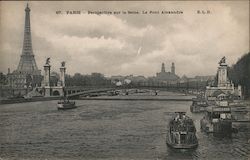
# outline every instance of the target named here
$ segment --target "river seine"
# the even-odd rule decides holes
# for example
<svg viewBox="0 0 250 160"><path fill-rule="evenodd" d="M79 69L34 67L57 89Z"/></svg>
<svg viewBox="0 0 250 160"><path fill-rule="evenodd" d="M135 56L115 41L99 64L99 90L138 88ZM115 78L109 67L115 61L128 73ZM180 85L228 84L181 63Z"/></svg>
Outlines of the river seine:
<svg viewBox="0 0 250 160"><path fill-rule="evenodd" d="M200 131L200 120L204 114L193 114L189 112L190 101L110 101L76 100L78 108L72 110L62 111L58 111L56 105L57 101L36 102L4 105L0 105L0 159L49 159L123 159L212 159L248 159L250 156L250 123L234 124L240 130L230 138L221 138L206 134ZM167 124L172 115L171 113L177 111L186 111L189 116L194 120L196 126L199 145L197 149L192 151L178 151L172 150L166 146L166 136Z"/></svg>

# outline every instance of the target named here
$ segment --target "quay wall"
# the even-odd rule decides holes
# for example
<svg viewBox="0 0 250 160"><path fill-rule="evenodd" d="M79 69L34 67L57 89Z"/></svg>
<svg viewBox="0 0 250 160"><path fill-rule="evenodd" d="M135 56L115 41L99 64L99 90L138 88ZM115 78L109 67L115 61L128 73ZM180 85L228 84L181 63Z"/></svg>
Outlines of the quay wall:
<svg viewBox="0 0 250 160"><path fill-rule="evenodd" d="M192 98L195 98L195 96L164 96L103 96L99 97L80 97L79 100L118 100L135 101L139 100L140 101L192 101Z"/></svg>
<svg viewBox="0 0 250 160"><path fill-rule="evenodd" d="M61 98L58 96L54 96L56 97L35 97L28 99L21 98L19 99L5 99L0 101L0 105L3 104L7 104L22 103L30 102L43 101L58 100Z"/></svg>

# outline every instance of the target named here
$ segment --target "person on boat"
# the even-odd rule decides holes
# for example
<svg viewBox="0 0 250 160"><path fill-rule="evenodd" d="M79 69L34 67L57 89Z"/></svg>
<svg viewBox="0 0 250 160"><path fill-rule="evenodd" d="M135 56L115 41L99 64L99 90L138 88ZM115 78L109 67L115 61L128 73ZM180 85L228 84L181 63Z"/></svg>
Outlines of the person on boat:
<svg viewBox="0 0 250 160"><path fill-rule="evenodd" d="M174 135L174 143L179 144L180 142L180 136L179 132L175 132Z"/></svg>
<svg viewBox="0 0 250 160"><path fill-rule="evenodd" d="M178 114L175 118L175 121L178 121L179 117L180 118Z"/></svg>
<svg viewBox="0 0 250 160"><path fill-rule="evenodd" d="M159 95L158 94L156 90L155 91L155 96Z"/></svg>
<svg viewBox="0 0 250 160"><path fill-rule="evenodd" d="M182 115L183 119L185 120L186 119L186 115Z"/></svg>

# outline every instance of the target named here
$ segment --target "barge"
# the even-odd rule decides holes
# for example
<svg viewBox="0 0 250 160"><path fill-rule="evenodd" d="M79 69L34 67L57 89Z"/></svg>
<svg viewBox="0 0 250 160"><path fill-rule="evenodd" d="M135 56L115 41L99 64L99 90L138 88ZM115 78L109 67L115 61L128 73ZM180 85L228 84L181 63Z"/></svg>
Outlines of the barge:
<svg viewBox="0 0 250 160"><path fill-rule="evenodd" d="M207 133L227 134L230 134L237 131L236 130L232 127L232 123L234 120L231 113L231 107L227 106L208 106L206 110L205 115L200 121L201 131L203 131Z"/></svg>

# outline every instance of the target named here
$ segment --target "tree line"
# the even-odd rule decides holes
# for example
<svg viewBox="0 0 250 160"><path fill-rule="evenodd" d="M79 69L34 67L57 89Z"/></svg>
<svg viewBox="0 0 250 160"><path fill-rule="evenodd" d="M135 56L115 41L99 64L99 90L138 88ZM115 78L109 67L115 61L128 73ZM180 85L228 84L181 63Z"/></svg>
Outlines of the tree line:
<svg viewBox="0 0 250 160"><path fill-rule="evenodd" d="M65 76L65 80L66 86L104 86L111 85L111 80L107 79L103 74L99 73L93 73L90 75L83 75L79 73L75 73L73 76L67 75Z"/></svg>
<svg viewBox="0 0 250 160"><path fill-rule="evenodd" d="M233 81L233 82L237 87L237 85L241 85L242 86L243 94L245 97L246 98L250 98L250 52L244 54L235 64L230 67L229 66L228 73L229 79Z"/></svg>

